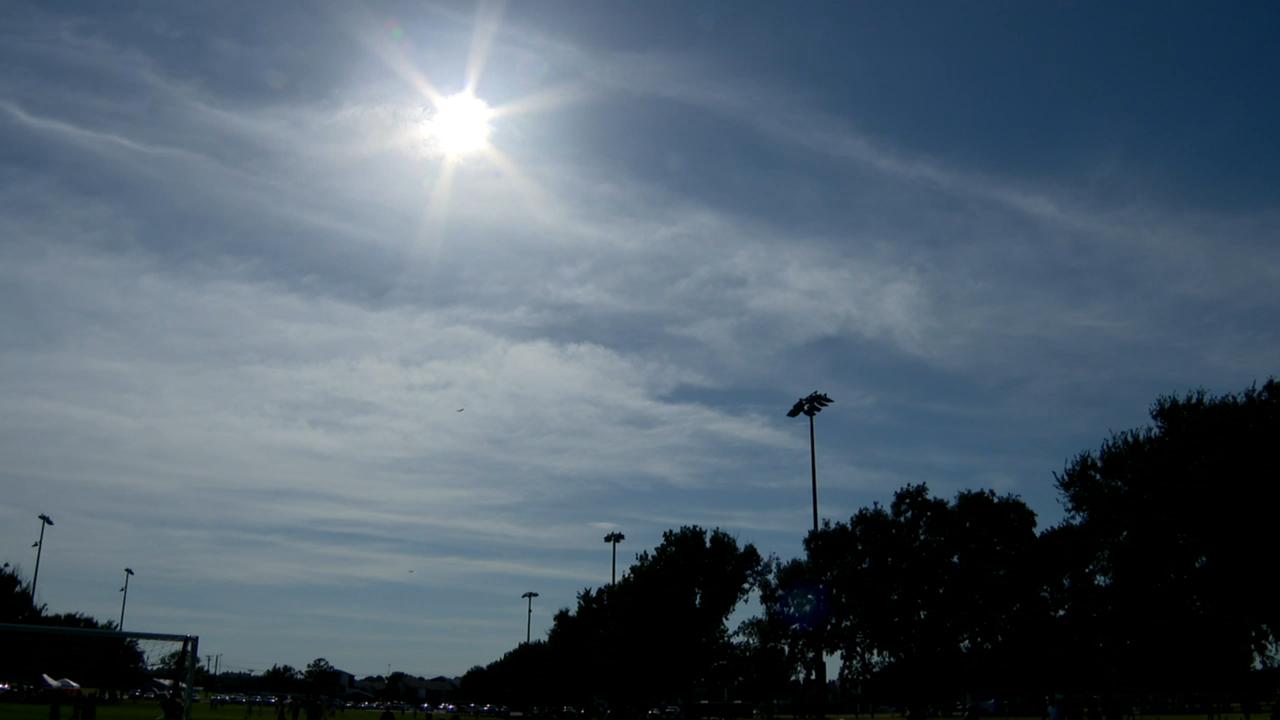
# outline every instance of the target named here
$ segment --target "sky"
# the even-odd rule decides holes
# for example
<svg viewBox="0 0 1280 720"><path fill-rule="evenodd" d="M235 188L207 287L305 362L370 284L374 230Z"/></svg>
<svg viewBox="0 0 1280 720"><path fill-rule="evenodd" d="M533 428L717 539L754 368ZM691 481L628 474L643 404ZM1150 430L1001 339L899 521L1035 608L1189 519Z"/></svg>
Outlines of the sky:
<svg viewBox="0 0 1280 720"><path fill-rule="evenodd" d="M1276 373L1280 356L1280 45L1280 9L1274 3L908 2L536 2L512 3L3 3L0 25L0 558L31 574L40 513L49 513L37 594L50 610L118 620L124 567L132 567L125 629L199 635L202 654L220 654L222 670L257 670L324 657L350 673L456 674L498 658L525 638L525 591L536 591L531 634L544 637L554 612L610 578L609 531L620 530L619 571L681 524L718 527L783 559L798 556L811 516L807 423L784 416L796 398L820 389L836 401L816 419L820 514L833 522L922 481L941 497L982 487L1023 497L1046 527L1063 520L1053 473L1113 432L1142 425L1155 398L1198 388L1235 393ZM457 155L433 131L444 98L469 91L493 109L486 147Z"/></svg>

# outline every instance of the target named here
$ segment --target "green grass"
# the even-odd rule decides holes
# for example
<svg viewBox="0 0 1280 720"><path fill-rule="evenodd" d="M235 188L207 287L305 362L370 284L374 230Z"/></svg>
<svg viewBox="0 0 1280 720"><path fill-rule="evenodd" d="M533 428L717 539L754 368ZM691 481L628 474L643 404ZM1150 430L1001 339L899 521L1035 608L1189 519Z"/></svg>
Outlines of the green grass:
<svg viewBox="0 0 1280 720"><path fill-rule="evenodd" d="M114 705L103 704L98 707L96 720L161 720L161 711L157 701L125 701ZM245 705L224 705L212 711L206 702L195 705L192 720L276 720L274 707L260 707L250 716L246 716ZM0 720L49 720L49 705L40 704L0 703ZM331 716L336 720L374 720L381 713L377 711L350 709ZM1203 713L1179 715L1138 715L1139 720L1187 720L1204 717ZM1242 713L1226 713L1219 716L1220 720L1245 720ZM1038 716L1025 718L994 716L989 720L1041 720ZM65 704L61 710L60 720L70 720L72 707ZM874 720L902 720L901 716L890 714L877 714ZM828 715L829 720L855 720L853 715ZM1268 717L1267 713L1254 713L1251 720L1264 720ZM430 716L419 713L418 720L433 720ZM863 714L856 720L870 720L870 716ZM412 713L406 713L403 718L410 720L414 717ZM778 720L784 720L786 716L777 716ZM436 714L442 720L447 716Z"/></svg>
<svg viewBox="0 0 1280 720"><path fill-rule="evenodd" d="M158 701L126 701L116 704L103 704L98 706L96 720L159 720L162 716ZM0 702L0 720L49 720L49 706L45 704L25 704ZM222 705L216 710L211 710L206 701L195 705L191 720L246 720L245 705ZM332 716L338 720L370 720L378 716L379 712L351 709ZM275 709L271 707L259 707L247 720L275 720ZM72 706L65 703L61 709L60 720L71 720ZM418 720L432 720L428 716L418 713ZM405 713L406 720L412 720L412 713Z"/></svg>

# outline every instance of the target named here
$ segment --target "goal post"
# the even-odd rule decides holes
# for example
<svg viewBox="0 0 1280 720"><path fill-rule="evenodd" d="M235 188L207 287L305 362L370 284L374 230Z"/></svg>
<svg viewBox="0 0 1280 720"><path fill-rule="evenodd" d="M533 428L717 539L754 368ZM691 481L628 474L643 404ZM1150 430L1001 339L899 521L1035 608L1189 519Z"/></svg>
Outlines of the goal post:
<svg viewBox="0 0 1280 720"><path fill-rule="evenodd" d="M177 691L181 694L184 719L190 720L199 663L199 637L192 635L168 634L45 625L0 623L0 681L17 691L34 697L51 696L56 700L62 692L73 695L90 694L97 700L116 701L144 695L162 696Z"/></svg>

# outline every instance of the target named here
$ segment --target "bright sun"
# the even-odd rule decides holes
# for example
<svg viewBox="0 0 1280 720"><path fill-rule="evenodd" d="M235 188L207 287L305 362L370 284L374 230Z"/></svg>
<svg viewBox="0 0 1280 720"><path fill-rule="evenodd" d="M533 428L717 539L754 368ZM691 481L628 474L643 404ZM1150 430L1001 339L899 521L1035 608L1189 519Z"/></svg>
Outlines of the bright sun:
<svg viewBox="0 0 1280 720"><path fill-rule="evenodd" d="M427 121L427 131L430 139L446 157L457 158L486 148L488 144L492 111L486 103L468 92L442 98L435 103L434 109Z"/></svg>

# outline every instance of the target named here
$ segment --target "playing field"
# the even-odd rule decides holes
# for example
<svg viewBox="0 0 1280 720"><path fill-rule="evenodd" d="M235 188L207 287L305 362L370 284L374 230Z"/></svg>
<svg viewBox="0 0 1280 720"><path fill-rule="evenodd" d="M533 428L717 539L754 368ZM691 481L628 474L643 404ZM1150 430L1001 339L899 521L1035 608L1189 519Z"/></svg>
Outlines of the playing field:
<svg viewBox="0 0 1280 720"><path fill-rule="evenodd" d="M162 720L162 715L157 701L127 701L119 704L98 706L96 720ZM259 708L251 715L247 715L243 706L226 705L212 711L205 702L195 705L193 720L275 720L274 708ZM0 702L0 720L53 720L48 705L38 705ZM375 720L381 712L373 710L348 709L326 717L332 720ZM1138 715L1139 720L1189 720L1206 717L1200 714L1190 715ZM1226 713L1215 716L1215 720L1262 720L1268 716L1264 713L1254 713L1250 719L1239 713ZM871 720L871 716L828 715L828 720ZM71 706L63 706L58 720L71 720ZM874 720L904 720L900 715L877 714ZM1026 718L993 716L990 720L1041 720L1041 718ZM431 716L419 713L416 717L420 720L432 720ZM452 716L436 713L437 720L444 720ZM778 715L774 720L793 720L788 716ZM405 713L406 720L415 716ZM472 718L468 714L461 718Z"/></svg>
<svg viewBox="0 0 1280 720"><path fill-rule="evenodd" d="M162 716L158 701L127 701L116 704L103 704L98 706L95 720L161 720ZM197 703L192 714L192 720L275 720L275 708L257 708L252 715L247 715L244 706L224 705L213 711L206 703ZM53 720L48 705L40 704L0 703L0 720ZM341 720L346 717L352 720L373 720L380 714L375 711L352 709L342 711L331 717ZM70 705L63 705L58 720L72 720L72 709ZM420 712L417 717L421 720L431 720ZM406 718L412 718L412 714L406 714Z"/></svg>

